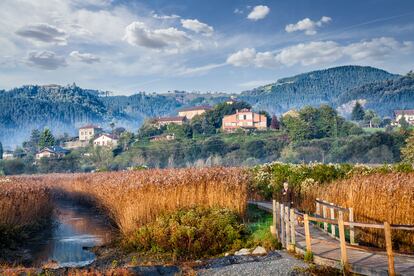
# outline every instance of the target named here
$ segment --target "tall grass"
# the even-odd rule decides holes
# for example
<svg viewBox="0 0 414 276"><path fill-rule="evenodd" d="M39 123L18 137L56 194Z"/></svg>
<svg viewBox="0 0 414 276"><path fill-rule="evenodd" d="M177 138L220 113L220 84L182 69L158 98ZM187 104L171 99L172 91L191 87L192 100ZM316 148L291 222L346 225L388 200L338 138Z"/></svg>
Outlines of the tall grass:
<svg viewBox="0 0 414 276"><path fill-rule="evenodd" d="M354 208L355 220L361 222L382 222L387 221L392 224L409 224L414 225L414 173L377 173L372 175L360 176L356 176L349 179L336 181L328 185L319 187L313 190L314 197L318 197L346 207ZM414 231L397 231L393 230L393 244L395 248L405 252L414 252ZM381 247L385 247L384 234L383 230L374 230L374 229L367 231L362 228L359 232L360 240L368 244L376 245Z"/></svg>
<svg viewBox="0 0 414 276"><path fill-rule="evenodd" d="M247 192L249 179L249 173L243 169L233 168L206 168L202 169L188 169L148 170L132 172L118 172L78 175L66 180L62 186L66 191L86 196L95 201L107 211L122 233L126 235L141 226L155 219L158 215L186 207L196 206L209 207L223 207L235 211L240 214L244 214L247 202Z"/></svg>
<svg viewBox="0 0 414 276"><path fill-rule="evenodd" d="M0 249L17 243L24 242L24 237L26 237L36 230L42 227L51 217L53 206L51 199L50 189L46 186L36 181L23 178L12 178L0 177Z"/></svg>

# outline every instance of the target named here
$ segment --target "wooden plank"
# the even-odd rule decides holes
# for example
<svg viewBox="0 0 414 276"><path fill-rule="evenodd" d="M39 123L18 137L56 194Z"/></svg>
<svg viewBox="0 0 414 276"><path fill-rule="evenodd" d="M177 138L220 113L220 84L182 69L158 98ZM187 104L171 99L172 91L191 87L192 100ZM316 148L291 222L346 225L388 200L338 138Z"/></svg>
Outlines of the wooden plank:
<svg viewBox="0 0 414 276"><path fill-rule="evenodd" d="M384 222L384 229L386 245L386 249L388 258L388 275L393 276L397 275L395 274L394 259L392 247L392 236L390 224L388 222Z"/></svg>
<svg viewBox="0 0 414 276"><path fill-rule="evenodd" d="M287 206L285 206L285 225L286 243L286 248L289 249L290 249L291 240L290 239L291 235L290 228L290 208Z"/></svg>
<svg viewBox="0 0 414 276"><path fill-rule="evenodd" d="M319 200L319 198L316 198L316 214L320 216L321 214L321 207L320 209L321 206Z"/></svg>
<svg viewBox="0 0 414 276"><path fill-rule="evenodd" d="M344 212L340 211L338 213L338 220L339 234L340 242L341 258L341 262L343 266L345 271L349 271L349 266L347 252L346 246L345 233L343 217L343 213Z"/></svg>
<svg viewBox="0 0 414 276"><path fill-rule="evenodd" d="M271 229L272 236L275 238L278 238L277 231L277 209L276 200L273 200L272 203L272 213L273 217Z"/></svg>
<svg viewBox="0 0 414 276"><path fill-rule="evenodd" d="M331 224L331 234L334 238L336 235L336 229L334 224ZM335 210L332 206L330 209L331 215L331 220L335 220ZM330 204L333 205L333 203Z"/></svg>
<svg viewBox="0 0 414 276"><path fill-rule="evenodd" d="M350 224L350 243L354 245L356 244L355 241L355 236L354 225ZM354 222L354 219L353 208L349 208L349 222Z"/></svg>
<svg viewBox="0 0 414 276"><path fill-rule="evenodd" d="M323 218L327 218L327 208L324 204L322 207L323 213ZM328 230L328 225L325 221L323 224L324 224L323 230L325 231L323 232L327 232Z"/></svg>
<svg viewBox="0 0 414 276"><path fill-rule="evenodd" d="M296 233L295 235L296 229L295 231L296 216L294 210L295 209L290 209L290 218L291 226L290 224L291 232L291 243L293 246L294 248L296 245Z"/></svg>
<svg viewBox="0 0 414 276"><path fill-rule="evenodd" d="M346 208L340 207L342 206L335 205L335 204L324 201L325 200L316 199L315 201L323 206L328 206L326 207L332 208L339 211L347 212L350 211Z"/></svg>
<svg viewBox="0 0 414 276"><path fill-rule="evenodd" d="M285 239L285 235L284 218L284 204L280 204L280 218L281 216L280 224L281 233L280 235L281 239L280 243L281 242L283 247L286 247Z"/></svg>
<svg viewBox="0 0 414 276"><path fill-rule="evenodd" d="M310 233L309 224L308 215L306 214L304 214L304 224L305 232L306 246L306 250L309 255L312 251L311 244L311 237Z"/></svg>

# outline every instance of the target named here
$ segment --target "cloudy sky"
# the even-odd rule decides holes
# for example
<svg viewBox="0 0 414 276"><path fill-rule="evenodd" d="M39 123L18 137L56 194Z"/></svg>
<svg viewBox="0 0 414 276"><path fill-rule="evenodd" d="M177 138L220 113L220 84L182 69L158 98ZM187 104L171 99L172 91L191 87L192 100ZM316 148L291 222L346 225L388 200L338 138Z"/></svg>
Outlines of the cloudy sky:
<svg viewBox="0 0 414 276"><path fill-rule="evenodd" d="M0 89L6 89L26 84L66 84L76 82L80 87L113 91L117 94L131 94L139 91L164 92L172 90L237 92L275 81L279 78L312 70L347 64L369 65L382 68L395 73L405 73L414 68L414 1L410 0L311 0L268 1L180 0L28 0L0 0Z"/></svg>

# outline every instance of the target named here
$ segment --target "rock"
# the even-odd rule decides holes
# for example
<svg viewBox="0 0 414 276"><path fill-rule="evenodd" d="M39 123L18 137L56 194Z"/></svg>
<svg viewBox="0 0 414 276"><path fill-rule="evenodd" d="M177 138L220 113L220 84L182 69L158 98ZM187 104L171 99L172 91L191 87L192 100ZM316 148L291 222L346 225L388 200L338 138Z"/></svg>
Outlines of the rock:
<svg viewBox="0 0 414 276"><path fill-rule="evenodd" d="M249 255L250 255L250 250L246 248L242 248L244 249L240 249L239 251L236 251L234 255L238 256Z"/></svg>
<svg viewBox="0 0 414 276"><path fill-rule="evenodd" d="M252 255L263 255L267 254L267 253L266 249L260 246L257 246L252 253Z"/></svg>

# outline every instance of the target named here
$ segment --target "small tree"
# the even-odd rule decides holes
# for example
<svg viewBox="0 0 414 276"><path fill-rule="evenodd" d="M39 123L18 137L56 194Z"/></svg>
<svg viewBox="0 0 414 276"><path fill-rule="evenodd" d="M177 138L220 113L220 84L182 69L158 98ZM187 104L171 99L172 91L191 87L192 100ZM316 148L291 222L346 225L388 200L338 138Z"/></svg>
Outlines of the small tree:
<svg viewBox="0 0 414 276"><path fill-rule="evenodd" d="M275 129L279 130L280 128L280 124L276 115L273 115L271 121L270 127L271 129Z"/></svg>
<svg viewBox="0 0 414 276"><path fill-rule="evenodd" d="M404 114L403 115L399 121L400 122L398 122L402 130L406 131L408 130L410 126L405 117Z"/></svg>
<svg viewBox="0 0 414 276"><path fill-rule="evenodd" d="M0 143L0 159L4 158L3 157L3 149L1 141Z"/></svg>
<svg viewBox="0 0 414 276"><path fill-rule="evenodd" d="M364 119L365 113L365 112L361 104L357 101L352 111L351 118L352 120L357 121L362 121Z"/></svg>
<svg viewBox="0 0 414 276"><path fill-rule="evenodd" d="M405 162L410 162L408 163L414 164L414 132L411 132L410 136L407 138L406 143L406 144L401 150L402 155Z"/></svg>
<svg viewBox="0 0 414 276"><path fill-rule="evenodd" d="M55 139L53 135L50 130L46 128L41 134L40 136L39 143L38 145L40 149L44 148L45 147L54 146L55 144Z"/></svg>

